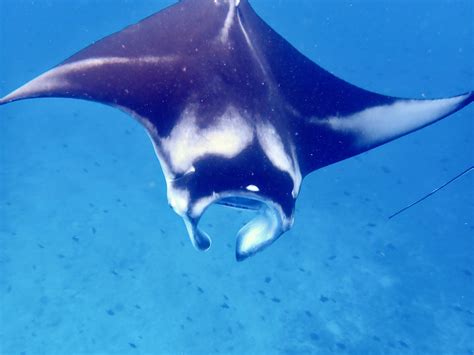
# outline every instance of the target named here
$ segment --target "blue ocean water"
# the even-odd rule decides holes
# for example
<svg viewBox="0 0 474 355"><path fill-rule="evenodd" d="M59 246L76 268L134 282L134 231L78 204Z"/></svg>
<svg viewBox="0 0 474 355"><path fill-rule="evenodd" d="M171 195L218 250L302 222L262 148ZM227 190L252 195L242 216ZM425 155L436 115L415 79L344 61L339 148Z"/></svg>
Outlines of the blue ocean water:
<svg viewBox="0 0 474 355"><path fill-rule="evenodd" d="M295 226L269 249L239 264L234 260L235 234L251 214L212 206L202 222L213 238L213 246L207 253L196 252L189 242L183 223L167 205L164 179L145 131L134 121L115 109L88 102L53 99L20 102L0 107L0 354L293 354L470 354L474 353L474 174L466 175L425 202L388 221L390 214L453 177L474 162L473 105L441 122L372 151L315 172L305 180L297 205ZM361 87L390 95L406 97L444 97L474 89L474 3L470 0L339 0L250 0L258 14L307 56L333 73ZM116 0L0 0L0 95L6 94L90 43L167 6L174 1Z"/></svg>

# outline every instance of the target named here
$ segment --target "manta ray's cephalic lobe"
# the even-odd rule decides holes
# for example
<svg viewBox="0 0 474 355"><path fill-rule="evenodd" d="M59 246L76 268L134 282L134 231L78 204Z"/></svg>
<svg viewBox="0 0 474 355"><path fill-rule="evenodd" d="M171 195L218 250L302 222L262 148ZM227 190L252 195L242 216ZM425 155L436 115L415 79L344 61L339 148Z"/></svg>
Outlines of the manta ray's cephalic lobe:
<svg viewBox="0 0 474 355"><path fill-rule="evenodd" d="M215 203L258 210L258 215L238 232L236 254L239 261L267 247L292 226L295 206L303 178L312 171L358 154L435 122L457 111L474 100L472 93L435 100L400 99L369 92L341 80L320 67L299 52L267 25L254 11L247 0L184 0L95 43L1 99L0 104L31 98L48 97L63 97L90 100L113 106L126 112L143 124L152 141L166 179L169 203L184 220L192 243L199 249L209 249L211 238L197 226L208 205Z"/></svg>

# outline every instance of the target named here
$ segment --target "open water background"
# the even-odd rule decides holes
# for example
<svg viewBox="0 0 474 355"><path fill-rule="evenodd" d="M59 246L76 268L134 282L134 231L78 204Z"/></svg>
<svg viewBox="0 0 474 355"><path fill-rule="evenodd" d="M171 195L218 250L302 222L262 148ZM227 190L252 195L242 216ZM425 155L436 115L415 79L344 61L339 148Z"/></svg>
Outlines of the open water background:
<svg viewBox="0 0 474 355"><path fill-rule="evenodd" d="M134 121L115 109L88 102L53 99L17 102L0 108L0 354L190 354L194 353L259 354L339 353L344 354L473 354L474 345L474 173L464 177L420 205L389 221L386 216L448 180L474 162L474 105L441 122L365 154L315 172L305 180L298 200L295 227L264 252L240 264L234 260L235 234L251 215L217 207L207 212L202 223L213 238L214 245L207 254L193 250L181 220L167 206L164 179L145 131ZM442 97L474 90L474 3L470 0L339 0L251 0L253 7L266 21L305 54L331 72L359 86L385 94L406 97ZM157 0L0 0L0 94L6 94L95 40L116 31L174 2Z"/></svg>

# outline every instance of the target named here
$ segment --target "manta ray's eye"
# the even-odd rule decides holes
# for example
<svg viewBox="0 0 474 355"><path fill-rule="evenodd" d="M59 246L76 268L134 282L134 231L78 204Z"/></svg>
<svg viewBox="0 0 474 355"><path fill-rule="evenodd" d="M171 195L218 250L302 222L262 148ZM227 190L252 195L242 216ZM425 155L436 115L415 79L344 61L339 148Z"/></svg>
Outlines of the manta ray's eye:
<svg viewBox="0 0 474 355"><path fill-rule="evenodd" d="M259 187L255 185L251 184L249 185L245 188L249 191L256 192L260 191Z"/></svg>

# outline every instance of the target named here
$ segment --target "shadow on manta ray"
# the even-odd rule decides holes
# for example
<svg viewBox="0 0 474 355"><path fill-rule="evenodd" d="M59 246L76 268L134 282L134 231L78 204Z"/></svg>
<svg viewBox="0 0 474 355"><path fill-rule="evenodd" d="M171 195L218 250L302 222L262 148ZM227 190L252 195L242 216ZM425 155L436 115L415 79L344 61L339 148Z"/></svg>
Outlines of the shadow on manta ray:
<svg viewBox="0 0 474 355"><path fill-rule="evenodd" d="M258 215L237 233L236 260L242 260L260 251L272 243L293 225L295 203L303 177L315 170L361 153L433 123L455 112L473 101L474 93L434 100L399 99L369 92L348 83L327 72L299 52L264 22L253 10L247 0L184 0L95 43L1 99L0 104L31 98L48 97L64 97L95 101L116 107L128 113L145 126L154 146L166 179L168 201L175 212L183 218L190 238L196 249L205 250L211 246L210 237L197 226L204 211L213 203L258 210Z"/></svg>

